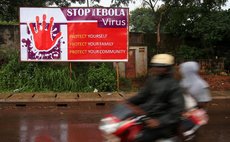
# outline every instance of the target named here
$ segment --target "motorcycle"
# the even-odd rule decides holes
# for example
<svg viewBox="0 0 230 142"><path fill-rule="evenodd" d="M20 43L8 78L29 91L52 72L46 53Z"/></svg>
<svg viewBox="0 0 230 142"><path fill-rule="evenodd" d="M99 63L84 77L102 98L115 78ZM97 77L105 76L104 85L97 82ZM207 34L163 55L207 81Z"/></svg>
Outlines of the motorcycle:
<svg viewBox="0 0 230 142"><path fill-rule="evenodd" d="M110 114L106 115L105 117L100 120L99 129L103 134L105 139L105 142L134 142L135 140L141 132L145 127L145 120L149 119L147 116L143 115L135 115L132 110L123 104L117 104ZM207 124L208 119L207 114L203 109L194 108L188 112L186 117L184 117L181 121L181 125L180 134L173 136L175 137L167 138L163 138L156 141L157 142L174 142L189 141L193 139L194 139L196 133L201 126Z"/></svg>
<svg viewBox="0 0 230 142"><path fill-rule="evenodd" d="M190 141L194 139L198 130L200 129L200 127L207 124L209 120L209 118L206 110L202 108L199 108L197 102L192 96L188 94L184 94L185 106L185 110L186 110L184 114L183 115L181 122L181 132L183 141Z"/></svg>
<svg viewBox="0 0 230 142"><path fill-rule="evenodd" d="M135 140L141 132L145 127L145 123L144 122L148 119L150 119L145 115L135 115L130 108L122 104L119 104L118 106L117 104L110 114L106 115L105 117L100 120L99 129L104 135L105 141L108 142L134 142ZM161 139L157 140L157 142L177 142L177 137L171 137L173 138Z"/></svg>

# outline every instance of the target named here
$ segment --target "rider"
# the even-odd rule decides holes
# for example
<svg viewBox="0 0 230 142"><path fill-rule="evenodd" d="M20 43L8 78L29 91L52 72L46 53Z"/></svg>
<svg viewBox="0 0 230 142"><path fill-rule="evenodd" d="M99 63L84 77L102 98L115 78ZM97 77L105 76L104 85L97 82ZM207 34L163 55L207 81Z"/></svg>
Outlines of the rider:
<svg viewBox="0 0 230 142"><path fill-rule="evenodd" d="M134 112L139 115L146 115L148 119L145 120L146 127L137 137L136 142L151 142L160 138L169 138L173 137L177 133L179 122L180 122L182 113L184 109L184 99L179 84L173 77L173 73L174 57L168 54L156 54L151 60L150 66L154 73L153 76L149 76L144 86L140 90L137 95L130 98L126 101L126 104L133 109Z"/></svg>

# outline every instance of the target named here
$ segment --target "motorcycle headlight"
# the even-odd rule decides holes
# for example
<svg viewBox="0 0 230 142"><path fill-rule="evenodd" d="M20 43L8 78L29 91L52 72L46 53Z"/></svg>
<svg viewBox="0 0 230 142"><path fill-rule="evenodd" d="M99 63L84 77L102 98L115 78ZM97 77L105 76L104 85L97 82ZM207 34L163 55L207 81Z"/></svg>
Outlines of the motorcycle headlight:
<svg viewBox="0 0 230 142"><path fill-rule="evenodd" d="M99 126L99 130L100 130L105 133L107 134L111 134L115 132L117 129L119 125L119 123L115 122L113 118L109 117L110 118L105 118L101 120Z"/></svg>

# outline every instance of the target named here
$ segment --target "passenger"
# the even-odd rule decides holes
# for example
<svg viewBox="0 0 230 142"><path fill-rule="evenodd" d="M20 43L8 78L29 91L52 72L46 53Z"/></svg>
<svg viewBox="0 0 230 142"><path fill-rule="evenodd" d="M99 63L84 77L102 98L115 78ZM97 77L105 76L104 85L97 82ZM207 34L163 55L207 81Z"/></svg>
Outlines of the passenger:
<svg viewBox="0 0 230 142"><path fill-rule="evenodd" d="M181 64L180 63L179 70L182 76L182 79L180 83L181 87L184 89L185 93L190 95L197 101L199 109L200 108L206 108L207 104L212 100L211 97L208 83L200 77L199 72L199 65L197 62L193 61L188 61L190 62L185 62Z"/></svg>
<svg viewBox="0 0 230 142"><path fill-rule="evenodd" d="M208 123L208 115L206 111L207 107L207 103L211 101L211 97L208 83L201 78L198 73L199 73L199 67L198 63L193 61L188 61L190 62L185 62L181 64L180 63L179 70L180 71L182 78L180 84L184 91L185 105L185 110L184 115L183 113L184 118L181 124L181 130L183 134L185 140L189 140L193 137L195 136L195 132L200 128L200 126L204 125Z"/></svg>
<svg viewBox="0 0 230 142"><path fill-rule="evenodd" d="M153 75L148 78L144 86L140 90L137 95L132 97L126 101L129 107L133 109L136 114L141 115L145 115L149 118L145 121L146 127L137 137L136 142L151 142L158 139L163 138L169 138L174 137L177 132L179 124L181 120L181 116L184 109L184 100L181 89L178 82L173 78L173 73L174 57L168 54L157 54L151 59L151 63L150 65L154 73Z"/></svg>

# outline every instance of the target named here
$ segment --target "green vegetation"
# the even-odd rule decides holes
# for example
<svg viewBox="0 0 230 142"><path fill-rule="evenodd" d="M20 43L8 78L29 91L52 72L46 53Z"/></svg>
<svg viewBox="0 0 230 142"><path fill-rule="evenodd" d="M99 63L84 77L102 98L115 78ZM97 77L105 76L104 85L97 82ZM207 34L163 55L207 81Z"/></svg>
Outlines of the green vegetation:
<svg viewBox="0 0 230 142"><path fill-rule="evenodd" d="M122 77L119 79L120 83L120 90L123 91L128 91L132 90L132 80L131 79L127 79L127 78Z"/></svg>
<svg viewBox="0 0 230 142"><path fill-rule="evenodd" d="M154 54L164 52L172 53L176 55L177 59L185 60L198 59L214 59L218 57L218 59L222 58L225 59L225 69L229 71L230 57L230 52L229 48L230 44L229 40L230 38L229 31L230 33L230 9L226 10L222 9L222 6L224 6L228 0L224 0L218 1L214 0L204 1L173 0L162 0L161 2L157 0L143 0L143 7L135 10L131 12L130 21L130 29L134 32L142 32L156 34L152 38L152 45L148 46L149 55L150 57Z"/></svg>
<svg viewBox="0 0 230 142"><path fill-rule="evenodd" d="M115 89L113 88L116 88L116 75L115 70L111 70L106 64L101 64L100 67L96 68L95 66L90 66L87 74L88 76L88 82L90 86L93 86L98 90L110 91Z"/></svg>
<svg viewBox="0 0 230 142"><path fill-rule="evenodd" d="M113 68L104 63L97 63L97 65L87 65L83 63L82 67L80 62L77 66L78 70L74 68L70 76L70 71L68 65L69 64L57 63L25 62L19 62L19 55L16 51L8 57L8 62L4 63L1 68L0 73L0 92L7 91L15 91L30 92L34 91L41 92L47 91L64 92L84 92L93 91L95 88L100 91L112 91L116 89L116 81L115 72Z"/></svg>
<svg viewBox="0 0 230 142"><path fill-rule="evenodd" d="M143 0L143 7L135 10L131 11L130 22L130 30L134 32L143 32L150 35L153 34L156 36L147 36L144 38L154 38L144 42L148 47L149 60L152 55L158 52L166 52L173 53L178 60L202 59L223 58L225 59L225 67L228 72L230 69L230 41L229 43L230 35L230 10L224 10L220 8L225 4L227 0L216 1L216 0L203 1L173 0L164 0L160 1L156 0ZM73 70L71 74L67 63L41 63L19 62L18 53L11 53L9 50L4 52L0 53L0 91L11 91L15 90L28 91L92 91L96 88L100 91L111 91L116 89L116 79L114 70L111 65L103 63L72 63ZM18 23L19 19L19 7L40 7L54 5L67 7L74 3L78 3L81 4L89 2L91 7L95 6L100 6L100 0L47 0L43 1L33 0L2 0L0 3L0 25L13 25ZM134 0L110 0L113 7L118 7L136 1ZM131 89L132 81L124 78L120 79L121 90ZM165 40L164 34L173 39L171 40ZM161 5L157 5L161 2Z"/></svg>
<svg viewBox="0 0 230 142"><path fill-rule="evenodd" d="M19 23L15 21L0 21L0 25L18 25Z"/></svg>
<svg viewBox="0 0 230 142"><path fill-rule="evenodd" d="M70 4L77 4L75 3L82 4L86 4L87 2L87 6L89 3L91 7L100 7L100 4L101 0L1 0L0 3L0 21L19 21L19 8L22 7L46 7L51 6L64 7L68 7L72 5ZM118 7L122 5L128 5L129 1L129 0L114 0L110 0L111 3L110 4L111 7ZM130 0L130 1L134 1L132 0Z"/></svg>
<svg viewBox="0 0 230 142"><path fill-rule="evenodd" d="M175 56L178 58L176 59L180 61L187 60L194 60L204 58L204 54L206 54L200 49L195 47L191 47L186 45L181 45L180 47L176 49Z"/></svg>
<svg viewBox="0 0 230 142"><path fill-rule="evenodd" d="M136 32L137 32L154 33L156 29L154 15L152 14L152 10L149 8L139 8L133 11L131 11L130 24L131 22L131 29L129 30Z"/></svg>

